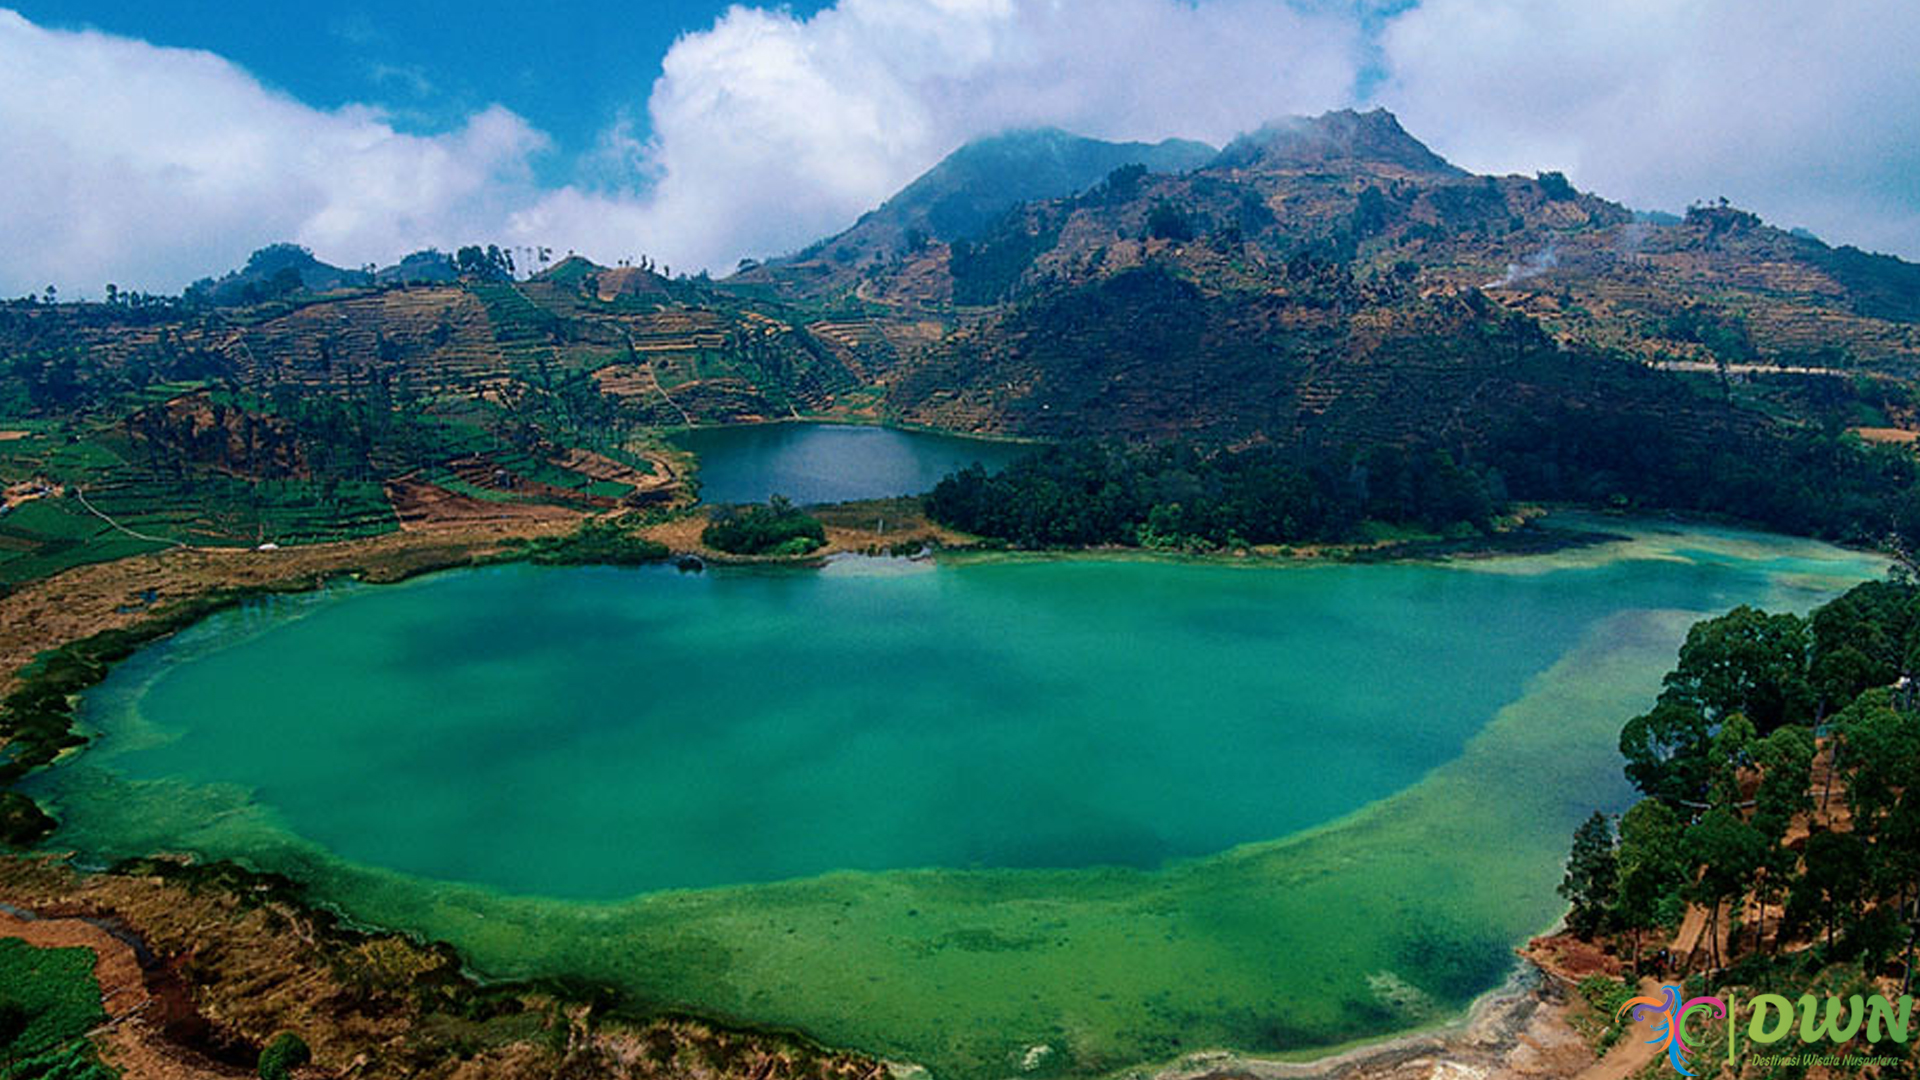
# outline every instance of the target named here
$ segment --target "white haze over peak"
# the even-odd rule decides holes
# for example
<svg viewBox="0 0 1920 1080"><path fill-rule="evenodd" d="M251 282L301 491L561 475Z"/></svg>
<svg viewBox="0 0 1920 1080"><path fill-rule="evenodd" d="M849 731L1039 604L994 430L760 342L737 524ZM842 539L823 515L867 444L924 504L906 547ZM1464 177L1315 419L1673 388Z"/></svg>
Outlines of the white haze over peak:
<svg viewBox="0 0 1920 1080"><path fill-rule="evenodd" d="M1920 258L1920 5L1909 0L1847 0L1841 3L1793 3L1764 0L1628 0L1602 4L1553 0L1426 0L1389 21L1379 44L1388 79L1376 95L1410 131L1457 164L1482 173L1562 170L1580 187L1635 207L1673 210L1722 196L1782 227L1806 226L1827 240Z"/></svg>
<svg viewBox="0 0 1920 1080"><path fill-rule="evenodd" d="M375 107L318 110L272 90L221 57L99 33L47 30L0 8L0 296L45 286L98 296L106 284L165 291L239 263L254 247L292 239L334 264L386 263L415 248L491 242L578 250L603 262L645 254L678 270L729 270L739 257L779 254L844 227L971 137L1040 124L1112 139L1200 138L1218 143L1274 117L1354 104L1363 80L1413 134L1469 169L1507 171L1564 170L1577 185L1638 206L1669 209L1723 194L1781 224L1806 224L1830 239L1920 257L1920 82L1909 74L1920 49L1920 6L1899 0L1813 5L1727 0L1428 0L1379 20L1358 15L1372 0L843 0L811 17L743 5L671 47L645 108L648 136L618 123L575 168L577 185L541 188L529 166L550 142L522 118L497 105L438 135L403 134Z"/></svg>
<svg viewBox="0 0 1920 1080"><path fill-rule="evenodd" d="M645 254L676 269L730 269L738 258L781 253L842 228L968 139L1012 126L1050 124L1103 137L1156 138L1177 134L1221 140L1274 114L1324 110L1347 99L1359 61L1359 31L1345 20L1300 13L1278 0L900 0L844 0L809 19L743 5L673 45L647 105L653 134L642 143L618 125L581 169L596 185L537 190L528 163L548 142L522 119L496 105L440 136L401 135L373 107L316 110L262 86L251 74L216 56L98 33L49 30L0 9L0 243L0 294L15 295L52 283L97 297L106 283L165 291L238 264L254 247L289 239L340 265L387 262L415 248L487 241L574 249L603 261Z"/></svg>
<svg viewBox="0 0 1920 1080"><path fill-rule="evenodd" d="M668 54L649 103L653 139L628 151L654 184L645 196L563 190L515 220L520 231L591 250L597 232L616 237L670 264L730 269L735 258L786 252L845 227L967 140L1009 128L1051 125L1100 138L1155 139L1177 135L1219 142L1278 114L1321 111L1348 101L1360 58L1358 29L1348 21L1304 14L1274 0L1217 0L1197 6L1178 0L845 0L805 21L785 12L734 6L709 30L681 38Z"/></svg>

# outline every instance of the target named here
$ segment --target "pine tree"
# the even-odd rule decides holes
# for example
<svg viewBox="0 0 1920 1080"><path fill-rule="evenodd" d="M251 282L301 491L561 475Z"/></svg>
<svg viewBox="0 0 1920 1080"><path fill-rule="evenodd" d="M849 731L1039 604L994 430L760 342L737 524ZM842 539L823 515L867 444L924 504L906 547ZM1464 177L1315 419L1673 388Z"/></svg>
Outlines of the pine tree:
<svg viewBox="0 0 1920 1080"><path fill-rule="evenodd" d="M1612 825L1606 815L1596 811L1575 832L1565 877L1557 891L1574 906L1568 917L1569 927L1579 936L1590 937L1599 931L1609 908L1614 903L1618 870Z"/></svg>

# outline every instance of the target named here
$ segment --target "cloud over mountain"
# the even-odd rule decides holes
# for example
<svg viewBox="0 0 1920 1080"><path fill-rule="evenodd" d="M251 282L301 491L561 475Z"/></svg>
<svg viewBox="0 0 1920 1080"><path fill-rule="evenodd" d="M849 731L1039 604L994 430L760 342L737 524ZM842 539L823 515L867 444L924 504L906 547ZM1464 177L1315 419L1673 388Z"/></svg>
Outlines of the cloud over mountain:
<svg viewBox="0 0 1920 1080"><path fill-rule="evenodd" d="M735 258L789 250L844 227L967 140L1013 127L1055 125L1100 138L1155 139L1175 134L1219 141L1276 113L1321 110L1347 99L1359 59L1357 27L1343 20L1303 13L1270 0L1227 0L1196 6L1174 0L1109 0L1104 4L1017 3L1012 0L844 0L807 20L779 11L734 7L710 30L681 38L668 55L649 102L653 137L633 158L654 185L646 195L563 191L519 219L526 232L586 237L605 220L669 262L728 267Z"/></svg>
<svg viewBox="0 0 1920 1080"><path fill-rule="evenodd" d="M510 110L494 105L437 134L408 134L374 106L313 109L218 56L89 31L48 30L0 9L0 252L0 293L15 295L51 282L96 294L105 284L173 290L271 240L294 239L336 264L388 261L416 247L479 241L572 248L605 261L644 253L677 269L729 269L739 257L781 253L843 227L967 140L1011 127L1049 125L1108 139L1198 138L1218 142L1275 116L1378 101L1397 111L1410 131L1468 168L1525 171L1559 167L1581 186L1642 206L1669 208L1723 194L1786 224L1807 224L1836 240L1920 256L1920 199L1909 180L1920 165L1920 83L1904 76L1920 43L1920 8L1890 0L1818 7L1695 0L1598 8L1565 0L1424 0L1407 8L1280 0L844 0L807 18L784 9L740 6L671 47L650 95L567 170L575 184L543 187L531 166L551 140Z"/></svg>
<svg viewBox="0 0 1920 1080"><path fill-rule="evenodd" d="M1476 171L1564 170L1579 186L1636 206L1674 210L1723 195L1783 226L1808 226L1828 239L1920 257L1920 79L1912 75L1920 46L1920 6L1901 0L1865 0L1844 4L1757 4L1734 0L1643 0L1601 5L1547 0L1425 0L1390 20L1379 41L1388 78L1377 96L1414 132L1453 161Z"/></svg>

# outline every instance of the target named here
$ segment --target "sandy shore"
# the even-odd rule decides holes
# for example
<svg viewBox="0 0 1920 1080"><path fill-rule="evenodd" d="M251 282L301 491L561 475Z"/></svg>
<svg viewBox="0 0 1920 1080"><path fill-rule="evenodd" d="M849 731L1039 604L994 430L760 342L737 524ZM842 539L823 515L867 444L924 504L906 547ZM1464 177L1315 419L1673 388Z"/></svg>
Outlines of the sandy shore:
<svg viewBox="0 0 1920 1080"><path fill-rule="evenodd" d="M1587 1008L1567 982L1522 959L1505 985L1479 999L1462 1019L1440 1027L1355 1046L1309 1061L1279 1061L1222 1052L1192 1054L1156 1072L1126 1074L1154 1080L1545 1080L1625 1080L1651 1060L1654 1052L1634 1040L1622 1040L1604 1057L1597 1057L1572 1019Z"/></svg>

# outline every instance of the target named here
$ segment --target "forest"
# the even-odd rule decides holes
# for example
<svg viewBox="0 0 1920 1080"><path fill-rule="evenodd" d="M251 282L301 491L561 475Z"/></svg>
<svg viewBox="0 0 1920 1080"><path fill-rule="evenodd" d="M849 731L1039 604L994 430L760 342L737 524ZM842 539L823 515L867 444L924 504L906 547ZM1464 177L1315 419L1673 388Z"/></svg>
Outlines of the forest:
<svg viewBox="0 0 1920 1080"><path fill-rule="evenodd" d="M1498 471L1460 466L1444 451L1377 446L1340 459L1308 460L1272 447L1210 452L1189 444L1130 444L1083 442L1046 447L993 475L976 466L945 478L926 499L930 517L954 528L1026 548L1114 545L1193 550L1356 539L1363 521L1414 525L1429 531L1485 530L1507 499Z"/></svg>
<svg viewBox="0 0 1920 1080"><path fill-rule="evenodd" d="M1497 428L1465 446L1268 444L1233 450L1192 442L1081 441L1044 447L993 476L976 467L949 476L929 495L926 508L936 521L976 535L1025 548L1113 545L1192 550L1363 539L1366 521L1442 534L1487 529L1512 501L1557 502L1624 511L1705 513L1776 531L1907 551L1920 544L1920 465L1904 447L1871 445L1833 426L1731 429L1694 446L1675 446L1656 416L1566 408L1545 410Z"/></svg>
<svg viewBox="0 0 1920 1080"><path fill-rule="evenodd" d="M1718 986L1782 987L1891 985L1910 993L1920 919L1920 772L1920 721L1909 673L1920 650L1920 587L1898 569L1891 580L1862 584L1804 617L1742 607L1692 626L1653 708L1625 723L1620 743L1628 777L1644 797L1616 820L1597 812L1577 830L1561 892L1572 903L1568 929L1583 938L1615 942L1634 970L1671 977L1692 972ZM1683 970L1671 973L1647 953L1649 943L1668 941L1691 914L1705 923L1699 946L1674 959Z"/></svg>

